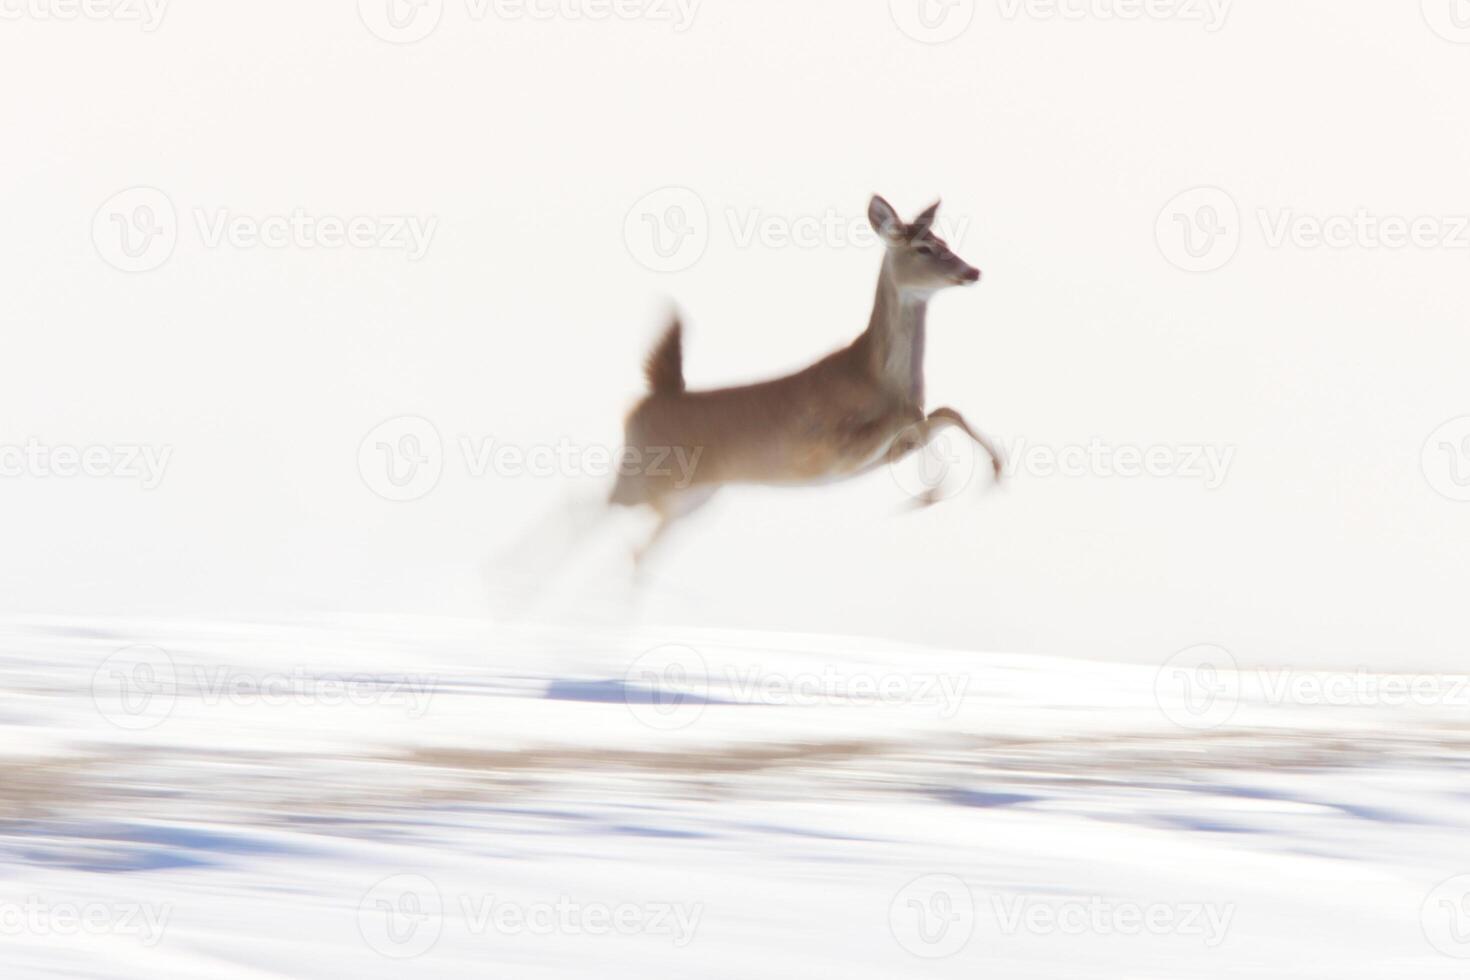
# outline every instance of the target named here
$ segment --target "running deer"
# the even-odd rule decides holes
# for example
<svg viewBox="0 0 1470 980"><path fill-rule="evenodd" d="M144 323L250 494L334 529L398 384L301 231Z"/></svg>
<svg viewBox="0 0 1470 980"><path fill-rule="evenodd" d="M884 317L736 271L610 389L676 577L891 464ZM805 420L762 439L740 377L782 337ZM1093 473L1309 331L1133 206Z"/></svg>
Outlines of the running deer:
<svg viewBox="0 0 1470 980"><path fill-rule="evenodd" d="M673 523L707 503L719 487L730 484L805 485L850 478L894 462L924 446L944 427L958 428L989 454L997 481L1003 469L999 450L951 407L925 413L923 363L927 306L938 290L978 283L982 273L955 255L933 231L938 202L906 225L887 201L876 195L869 205L868 219L886 247L870 325L853 343L795 374L758 384L708 391L688 392L683 378L681 325L676 316L649 356L645 368L650 393L633 409L626 422L624 459L648 461L675 457L690 464L677 473L669 466L624 467L609 502L623 506L649 505L658 515L659 523L637 557L641 560ZM927 506L939 499L933 490L918 502Z"/></svg>

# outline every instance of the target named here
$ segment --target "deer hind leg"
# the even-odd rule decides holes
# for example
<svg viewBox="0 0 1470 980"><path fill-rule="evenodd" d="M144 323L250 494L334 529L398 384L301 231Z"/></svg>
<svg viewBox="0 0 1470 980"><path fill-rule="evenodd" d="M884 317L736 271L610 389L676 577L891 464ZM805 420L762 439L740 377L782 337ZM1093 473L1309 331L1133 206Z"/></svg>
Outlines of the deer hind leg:
<svg viewBox="0 0 1470 980"><path fill-rule="evenodd" d="M671 527L684 518L689 516L709 502L717 490L714 485L676 491L654 498L650 504L658 516L658 521L648 539L634 553L634 567L641 572L646 561L657 545L665 539Z"/></svg>

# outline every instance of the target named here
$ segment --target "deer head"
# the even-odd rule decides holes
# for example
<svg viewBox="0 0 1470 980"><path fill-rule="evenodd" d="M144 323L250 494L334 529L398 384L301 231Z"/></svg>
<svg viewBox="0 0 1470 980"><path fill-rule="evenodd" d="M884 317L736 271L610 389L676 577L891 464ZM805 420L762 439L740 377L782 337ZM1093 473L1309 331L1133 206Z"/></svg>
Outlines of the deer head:
<svg viewBox="0 0 1470 980"><path fill-rule="evenodd" d="M960 258L932 230L940 205L938 201L909 224L904 223L890 204L883 197L874 195L869 207L869 221L887 248L885 268L900 291L930 293L953 286L968 286L979 282L982 272Z"/></svg>

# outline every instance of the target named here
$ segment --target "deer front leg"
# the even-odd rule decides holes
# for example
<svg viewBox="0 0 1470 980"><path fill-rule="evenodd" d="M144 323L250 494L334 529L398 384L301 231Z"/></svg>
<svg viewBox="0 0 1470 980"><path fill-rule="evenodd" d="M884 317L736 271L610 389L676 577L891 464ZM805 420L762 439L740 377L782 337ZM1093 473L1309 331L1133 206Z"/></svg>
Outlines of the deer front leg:
<svg viewBox="0 0 1470 980"><path fill-rule="evenodd" d="M958 428L984 449L991 458L993 471L997 482L1002 478L1004 462L1002 453L990 440L970 426L961 414L950 408L940 408L903 430L890 447L883 462L890 466L917 450L927 446L936 434L946 428ZM929 488L915 499L915 506L927 507L939 502L941 498L940 488L936 486Z"/></svg>
<svg viewBox="0 0 1470 980"><path fill-rule="evenodd" d="M946 424L958 427L986 451L991 458L995 480L999 483L1002 478L1004 467L1004 457L1002 452L985 436L973 428L958 411L947 407L942 407L930 413L926 421L930 426L931 433L940 425Z"/></svg>

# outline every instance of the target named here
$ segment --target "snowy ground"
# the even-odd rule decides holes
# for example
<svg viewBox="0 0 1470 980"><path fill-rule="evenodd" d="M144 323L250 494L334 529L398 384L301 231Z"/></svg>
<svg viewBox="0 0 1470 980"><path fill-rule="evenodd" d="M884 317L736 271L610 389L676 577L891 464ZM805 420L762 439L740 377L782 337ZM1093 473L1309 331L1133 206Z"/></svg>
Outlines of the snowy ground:
<svg viewBox="0 0 1470 980"><path fill-rule="evenodd" d="M1308 704L1320 676L1233 674L1185 660L1165 668L909 648L890 643L786 635L513 628L444 620L209 624L27 620L4 624L0 676L0 975L134 978L748 976L1107 978L1253 977L1464 978L1470 953L1470 872L1470 734L1463 692L1452 685L1416 698L1354 695L1351 706Z"/></svg>

